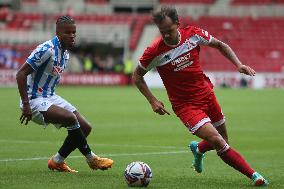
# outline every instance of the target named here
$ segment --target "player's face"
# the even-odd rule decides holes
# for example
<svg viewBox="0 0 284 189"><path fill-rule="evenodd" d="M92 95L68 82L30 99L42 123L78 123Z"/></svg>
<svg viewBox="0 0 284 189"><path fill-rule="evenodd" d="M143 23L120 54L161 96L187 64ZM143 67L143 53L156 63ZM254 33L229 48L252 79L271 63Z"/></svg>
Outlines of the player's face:
<svg viewBox="0 0 284 189"><path fill-rule="evenodd" d="M177 45L179 39L178 38L178 28L179 24L172 21L172 19L168 17L166 17L161 23L157 24L156 24L161 34L163 39L167 44L172 45Z"/></svg>
<svg viewBox="0 0 284 189"><path fill-rule="evenodd" d="M76 25L74 24L65 24L58 28L57 35L59 39L63 49L68 49L72 48L75 44L76 30Z"/></svg>

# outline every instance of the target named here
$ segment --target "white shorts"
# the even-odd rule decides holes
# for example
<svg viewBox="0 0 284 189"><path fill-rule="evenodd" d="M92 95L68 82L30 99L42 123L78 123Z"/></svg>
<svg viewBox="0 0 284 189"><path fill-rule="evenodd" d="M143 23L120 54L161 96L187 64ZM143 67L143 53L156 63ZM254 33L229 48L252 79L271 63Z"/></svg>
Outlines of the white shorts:
<svg viewBox="0 0 284 189"><path fill-rule="evenodd" d="M42 125L45 127L49 124L44 121L44 118L41 112L44 112L48 110L48 109L51 105L55 105L65 109L71 112L77 111L76 110L76 108L64 99L57 95L52 95L54 96L43 98L44 97L40 97L30 100L30 105L32 112L32 121L36 123L37 124ZM59 129L62 125L60 124L53 124L55 127ZM20 101L20 106L21 110L23 106L22 104L22 101Z"/></svg>

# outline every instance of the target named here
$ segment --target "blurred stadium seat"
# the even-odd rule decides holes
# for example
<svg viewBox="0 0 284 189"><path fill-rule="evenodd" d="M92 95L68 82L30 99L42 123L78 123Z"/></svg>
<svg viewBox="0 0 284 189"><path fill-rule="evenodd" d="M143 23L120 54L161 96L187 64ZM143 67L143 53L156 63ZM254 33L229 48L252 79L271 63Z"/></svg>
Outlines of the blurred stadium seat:
<svg viewBox="0 0 284 189"><path fill-rule="evenodd" d="M63 2L48 1L49 8L47 8L47 1L41 0L22 0L18 10L6 4L0 8L0 49L5 47L14 48L25 58L34 45L46 39L48 32L51 36L54 31L54 22L57 17L62 14L71 14L75 19L80 29L82 35L78 35L79 40L90 39L108 43L121 40L120 44L125 43L125 53L139 51L144 47L138 48L141 36L145 26L151 24L151 20L149 14L141 14L138 10L140 8L152 9L160 4L167 4L171 5L175 4L180 13L182 25L191 24L206 29L214 36L229 44L232 47L243 62L252 66L258 71L263 72L279 72L283 69L284 59L284 48L282 44L284 38L282 34L284 30L284 0L171 0L149 0L141 2L141 0L126 1L104 0L67 0ZM220 54L213 50L208 48L203 48L202 51L201 61L205 70L212 71L230 71L234 70L233 66L226 61ZM123 13L117 13L115 8L124 6L131 6L131 12Z"/></svg>
<svg viewBox="0 0 284 189"><path fill-rule="evenodd" d="M266 5L274 2L274 0L233 0L232 3L234 5L241 5L239 4L246 5L257 5L255 4L262 5Z"/></svg>
<svg viewBox="0 0 284 189"><path fill-rule="evenodd" d="M160 0L160 3L165 4L212 4L216 1L214 0Z"/></svg>

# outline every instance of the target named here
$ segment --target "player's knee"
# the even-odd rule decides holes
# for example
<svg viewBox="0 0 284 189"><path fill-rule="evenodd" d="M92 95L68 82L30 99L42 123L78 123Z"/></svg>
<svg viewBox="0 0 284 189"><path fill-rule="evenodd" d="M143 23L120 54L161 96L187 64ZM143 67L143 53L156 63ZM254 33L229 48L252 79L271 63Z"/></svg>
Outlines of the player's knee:
<svg viewBox="0 0 284 189"><path fill-rule="evenodd" d="M213 145L215 148L215 149L219 149L223 147L226 143L226 142L222 136L220 135L213 135L209 137L207 138L209 139L207 139L209 143Z"/></svg>
<svg viewBox="0 0 284 189"><path fill-rule="evenodd" d="M65 124L68 125L74 125L78 123L77 117L72 113L65 115L64 120L65 120Z"/></svg>
<svg viewBox="0 0 284 189"><path fill-rule="evenodd" d="M87 126L83 128L82 126L81 128L83 132L86 137L91 133L92 129L91 125L87 124L89 125L85 125Z"/></svg>

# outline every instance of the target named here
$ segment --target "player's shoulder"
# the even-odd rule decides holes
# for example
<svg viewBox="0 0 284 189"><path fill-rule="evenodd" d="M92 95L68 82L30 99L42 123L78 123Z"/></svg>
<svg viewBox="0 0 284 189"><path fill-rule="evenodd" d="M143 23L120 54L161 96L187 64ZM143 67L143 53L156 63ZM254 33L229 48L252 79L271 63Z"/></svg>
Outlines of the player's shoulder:
<svg viewBox="0 0 284 189"><path fill-rule="evenodd" d="M35 51L44 53L45 52L51 53L54 47L54 46L51 41L52 40L47 40L49 41L46 41L40 44L36 47Z"/></svg>
<svg viewBox="0 0 284 189"><path fill-rule="evenodd" d="M145 53L150 54L154 56L155 56L161 52L163 50L164 46L163 40L162 37L158 37L156 38L155 38L149 46L145 49Z"/></svg>
<svg viewBox="0 0 284 189"><path fill-rule="evenodd" d="M42 58L43 57L50 57L52 56L54 52L53 50L53 46L50 40L48 41L46 41L38 45L32 52L28 58L28 59L33 60L37 60Z"/></svg>
<svg viewBox="0 0 284 189"><path fill-rule="evenodd" d="M195 41L196 40L200 42L200 44L208 44L212 38L211 34L207 31L201 28L194 26L188 26L183 29L184 34L181 34L184 36L185 34L186 38L191 38Z"/></svg>
<svg viewBox="0 0 284 189"><path fill-rule="evenodd" d="M180 31L183 33L190 35L190 34L192 35L199 34L201 31L201 34L204 30L205 32L205 30L197 26L189 25L184 27L179 29L181 30Z"/></svg>

